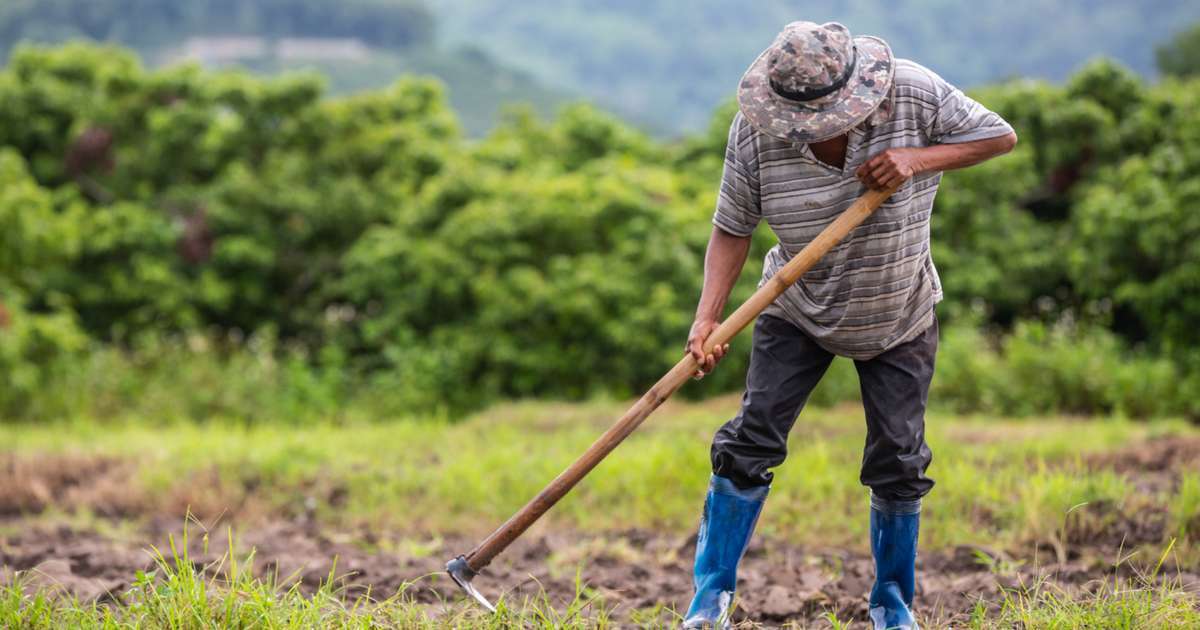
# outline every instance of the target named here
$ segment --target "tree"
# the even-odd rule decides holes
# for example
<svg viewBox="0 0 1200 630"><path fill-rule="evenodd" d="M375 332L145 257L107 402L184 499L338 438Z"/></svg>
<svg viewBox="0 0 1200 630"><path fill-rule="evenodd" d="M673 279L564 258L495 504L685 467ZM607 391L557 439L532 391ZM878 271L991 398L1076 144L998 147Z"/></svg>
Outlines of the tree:
<svg viewBox="0 0 1200 630"><path fill-rule="evenodd" d="M1159 71L1166 75L1181 77L1190 77L1200 75L1200 22L1178 33L1170 41L1156 48L1156 60Z"/></svg>

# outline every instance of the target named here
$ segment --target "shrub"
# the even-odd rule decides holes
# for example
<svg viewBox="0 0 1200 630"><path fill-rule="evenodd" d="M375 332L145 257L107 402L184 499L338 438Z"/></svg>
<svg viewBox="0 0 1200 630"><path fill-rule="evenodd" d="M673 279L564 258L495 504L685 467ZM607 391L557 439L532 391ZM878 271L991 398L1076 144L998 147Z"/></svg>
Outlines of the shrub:
<svg viewBox="0 0 1200 630"><path fill-rule="evenodd" d="M56 399L64 387L62 369L82 357L88 345L88 339L78 326L70 310L62 309L39 313L27 310L20 293L13 289L0 286L0 382L5 383L0 389L0 417L9 418L46 416L45 399Z"/></svg>
<svg viewBox="0 0 1200 630"><path fill-rule="evenodd" d="M421 414L460 410L505 397L634 396L643 391L680 357L702 279L702 266L732 103L721 109L707 134L677 143L660 143L586 104L567 108L551 123L516 113L482 142L465 142L437 84L408 78L383 91L322 100L322 83L304 75L269 80L190 67L146 71L129 52L75 43L58 49L23 48L0 73L0 290L21 332L5 335L6 371L18 380L6 409L20 416L60 367L102 406L137 405L133 392L188 418L210 413L249 417L266 407L289 417L336 412L348 399ZM1100 60L1061 86L1017 81L980 92L980 98L1015 123L1023 142L1014 154L949 177L933 214L933 251L945 285L944 340L933 400L959 409L1028 414L1058 411L1130 414L1200 413L1183 392L1200 382L1198 271L1198 82L1143 83L1115 64ZM743 334L722 370L682 394L696 396L741 388L749 341ZM812 399L819 405L858 397L853 365L839 360ZM762 227L729 304L737 305L755 289L762 255L776 240ZM1069 321L1073 313L1087 313L1087 326L1047 325L1039 321ZM202 352L190 348L196 340L221 340ZM250 348L226 340L256 339Z"/></svg>
<svg viewBox="0 0 1200 630"><path fill-rule="evenodd" d="M1033 321L1020 322L1011 334L990 343L980 332L967 328L951 329L944 335L932 397L941 404L948 404L959 411L983 411L1011 415L1062 413L1091 414L1119 414L1142 417L1189 413L1187 390L1181 387L1182 375L1172 361L1129 351L1113 333L1095 326L1076 326L1067 322L1050 325Z"/></svg>

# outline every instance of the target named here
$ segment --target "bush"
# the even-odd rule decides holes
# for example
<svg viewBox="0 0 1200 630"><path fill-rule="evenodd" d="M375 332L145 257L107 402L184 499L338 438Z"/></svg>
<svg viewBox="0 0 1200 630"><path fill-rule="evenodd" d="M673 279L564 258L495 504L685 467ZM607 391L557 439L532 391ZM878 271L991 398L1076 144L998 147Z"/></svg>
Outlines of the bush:
<svg viewBox="0 0 1200 630"><path fill-rule="evenodd" d="M549 123L517 112L482 142L464 141L439 85L414 79L352 97L322 99L322 83L304 75L265 80L189 67L147 71L129 53L85 44L53 49L22 48L0 75L0 287L22 330L5 337L7 371L20 381L5 408L20 416L61 367L85 401L59 403L59 408L138 406L138 396L182 416L334 413L347 401L420 414L453 412L509 397L635 396L680 357L698 293L731 104L721 109L707 135L664 144L587 105L571 106ZM1028 414L1056 411L1143 414L1198 412L1175 384L1200 382L1197 222L1200 83L1177 81L1148 86L1113 63L1090 64L1062 87L1022 81L990 88L979 97L1014 122L1023 141L1014 154L948 177L933 214L933 248L945 289L943 348L934 398L959 409ZM727 365L683 395L698 396L741 388L750 335L741 336ZM839 360L812 400L827 404L858 396L853 366ZM776 240L762 227L729 305L737 305L755 289L762 255ZM1035 324L1070 319L1086 313L1079 326ZM210 340L211 350L192 350L196 340ZM227 340L256 339L249 348Z"/></svg>
<svg viewBox="0 0 1200 630"><path fill-rule="evenodd" d="M11 384L0 399L0 416L7 418L136 418L157 422L227 420L300 424L340 418L452 417L478 400L479 392L461 376L473 362L488 356L479 340L450 340L421 344L412 338L385 345L387 366L365 373L354 368L335 345L312 354L299 345L282 343L268 329L248 339L216 335L140 335L127 349L98 345L88 348L86 337L61 313L53 316L18 314L0 336L0 372ZM1012 335L990 336L969 319L943 327L930 404L936 410L1016 416L1056 414L1114 414L1138 418L1198 414L1190 393L1200 379L1183 373L1173 362L1125 349L1115 335L1099 327L1021 321ZM859 380L852 361L838 358L808 400L816 408L860 401ZM714 373L735 382L744 378L744 366L728 361ZM692 395L715 393L735 386L711 387L708 379L692 389ZM672 357L646 369L665 370Z"/></svg>
<svg viewBox="0 0 1200 630"><path fill-rule="evenodd" d="M1110 300L1119 308L1125 308L1137 317L1137 328L1128 332L1143 335L1170 352L1183 352L1200 345L1200 251L1200 215L1194 210L1200 206L1200 154L1189 159L1190 152L1180 152L1178 147L1159 147L1149 157L1132 157L1115 169L1105 171L1103 179L1090 187L1079 204L1075 216L1076 235L1069 260L1072 278L1083 294L1097 300Z"/></svg>
<svg viewBox="0 0 1200 630"><path fill-rule="evenodd" d="M72 313L64 308L45 313L37 313L27 310L20 294L15 289L0 287L0 382L5 383L0 389L0 417L7 418L31 417L50 417L55 409L46 407L46 399L56 399L62 392L64 382L62 370L80 359L88 345L88 338L78 327Z"/></svg>
<svg viewBox="0 0 1200 630"><path fill-rule="evenodd" d="M90 352L62 358L57 363L55 383L43 391L34 408L36 416L66 418L76 417L113 420L132 418L151 423L186 421L230 420L251 424L265 421L295 424L339 418L346 410L355 376L345 369L344 358L334 350L313 358L300 348L281 346L268 330L246 339L191 334L186 337L142 334L126 349L110 346L97 346Z"/></svg>
<svg viewBox="0 0 1200 630"><path fill-rule="evenodd" d="M1061 413L1084 414L1118 414L1142 418L1190 412L1187 391L1181 387L1182 375L1171 361L1128 351L1113 333L1095 326L1076 326L1066 321L1051 325L1033 321L1020 322L1011 333L991 343L977 330L965 327L951 328L944 335L931 399L962 412L983 411L1007 415L1024 415Z"/></svg>

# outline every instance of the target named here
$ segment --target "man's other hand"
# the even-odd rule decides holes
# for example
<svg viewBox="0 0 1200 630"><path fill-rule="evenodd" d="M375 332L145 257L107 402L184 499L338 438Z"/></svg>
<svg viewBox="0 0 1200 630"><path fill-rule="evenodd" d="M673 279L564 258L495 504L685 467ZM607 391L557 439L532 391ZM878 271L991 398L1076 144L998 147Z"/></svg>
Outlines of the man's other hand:
<svg viewBox="0 0 1200 630"><path fill-rule="evenodd" d="M721 323L710 319L698 319L693 324L687 341L686 350L697 361L699 368L693 377L698 380L714 369L716 365L725 355L729 349L729 344L717 345L707 355L703 350L704 342Z"/></svg>

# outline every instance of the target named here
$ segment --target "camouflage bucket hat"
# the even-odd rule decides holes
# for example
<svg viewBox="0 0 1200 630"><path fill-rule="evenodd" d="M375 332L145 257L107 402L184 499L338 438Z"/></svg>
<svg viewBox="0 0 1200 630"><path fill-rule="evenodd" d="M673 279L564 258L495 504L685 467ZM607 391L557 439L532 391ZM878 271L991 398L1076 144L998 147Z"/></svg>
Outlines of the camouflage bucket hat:
<svg viewBox="0 0 1200 630"><path fill-rule="evenodd" d="M891 49L882 39L866 36L852 38L846 26L833 22L820 25L810 22L799 21L788 24L770 47L758 57L742 77L738 92L739 106L743 114L755 128L766 134L795 142L808 143L826 140L842 134L866 120L886 98L893 82L894 66Z"/></svg>

